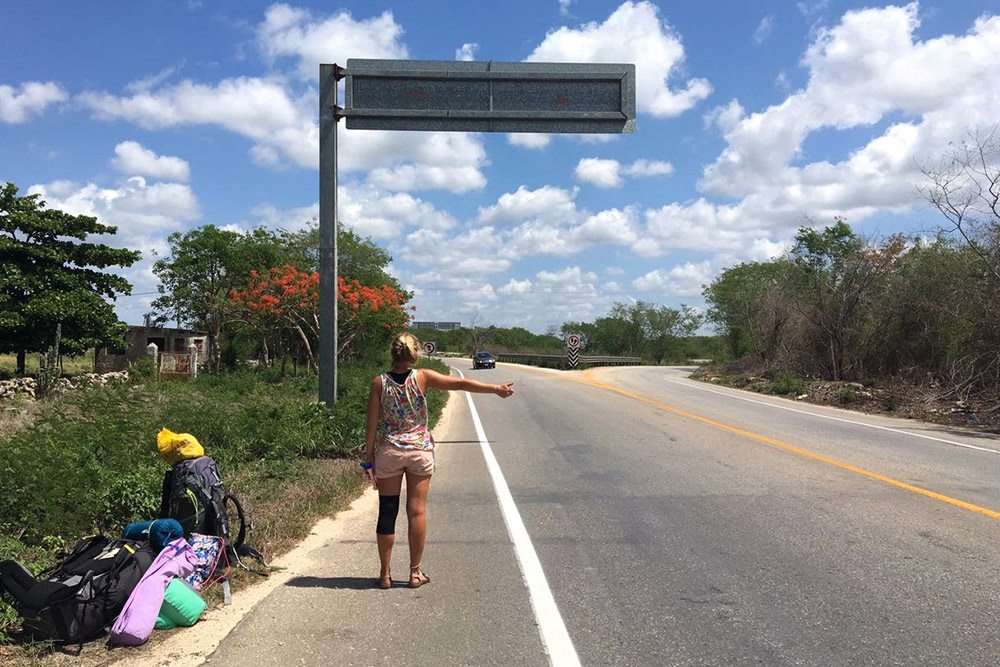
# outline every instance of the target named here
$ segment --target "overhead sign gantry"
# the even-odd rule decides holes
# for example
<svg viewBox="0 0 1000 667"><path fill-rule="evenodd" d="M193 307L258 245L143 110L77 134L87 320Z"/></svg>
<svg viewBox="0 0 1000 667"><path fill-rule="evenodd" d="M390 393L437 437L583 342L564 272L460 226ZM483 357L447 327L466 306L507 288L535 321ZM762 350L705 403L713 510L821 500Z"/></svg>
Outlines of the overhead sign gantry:
<svg viewBox="0 0 1000 667"><path fill-rule="evenodd" d="M345 117L347 129L372 130L550 133L630 133L635 131L635 64L493 62L489 61L433 61L348 59L346 69L333 64L320 64L320 174L319 213L320 243L319 400L333 406L336 400L337 374L337 274L336 243L337 149L336 122ZM345 78L345 106L337 105L337 84Z"/></svg>

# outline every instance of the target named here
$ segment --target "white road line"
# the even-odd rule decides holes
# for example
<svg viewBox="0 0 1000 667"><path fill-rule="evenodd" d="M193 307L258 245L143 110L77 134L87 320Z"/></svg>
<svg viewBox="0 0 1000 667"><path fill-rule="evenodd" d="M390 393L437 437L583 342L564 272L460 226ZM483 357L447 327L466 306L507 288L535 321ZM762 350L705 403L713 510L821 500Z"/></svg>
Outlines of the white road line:
<svg viewBox="0 0 1000 667"><path fill-rule="evenodd" d="M541 635L542 643L551 665L559 667L579 667L580 663L577 654L553 597L539 560L501 470L487 439L479 416L469 392L465 392L473 421L487 467L490 473L500 506L530 598L531 603ZM464 374L456 368L460 376L464 379Z"/></svg>
<svg viewBox="0 0 1000 667"><path fill-rule="evenodd" d="M964 448L995 454L1000 454L998 450L907 431L823 414L776 404L709 388L700 386L692 381L687 382L667 377L667 381L687 387L736 399L825 419L867 427L930 440Z"/></svg>

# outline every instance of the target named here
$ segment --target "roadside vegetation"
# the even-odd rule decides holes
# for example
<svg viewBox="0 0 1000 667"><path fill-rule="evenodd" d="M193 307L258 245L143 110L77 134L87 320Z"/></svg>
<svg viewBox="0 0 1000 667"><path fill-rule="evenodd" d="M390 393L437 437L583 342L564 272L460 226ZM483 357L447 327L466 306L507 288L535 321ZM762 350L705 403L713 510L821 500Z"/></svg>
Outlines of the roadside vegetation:
<svg viewBox="0 0 1000 667"><path fill-rule="evenodd" d="M316 519L348 505L367 482L356 463L363 446L367 394L371 378L389 366L388 341L409 324L408 295L385 270L392 258L370 240L345 231L340 233L339 385L336 406L317 403L318 232L313 224L293 233L258 229L240 234L208 225L169 237L170 252L154 264L162 286L149 316L156 324L175 323L209 334L204 366L194 380L161 381L151 358L132 363L127 383L15 396L0 405L0 559L15 558L37 573L53 563L57 554L83 537L99 531L115 537L128 522L156 518L165 466L154 444L161 428L194 434L218 463L227 487L242 500L255 529L249 541L270 559L302 540ZM0 352L0 372L4 377L36 375L41 388L46 377L91 372L94 346L122 349L125 328L105 299L131 291L124 279L104 275L102 268L129 266L138 256L87 242L88 235L115 233L92 218L49 210L37 196L18 197L15 185L0 188L0 261L10 269L3 277L9 289L0 289ZM17 638L18 624L14 610L0 602L0 663L29 664L51 646L10 643ZM431 390L428 398L432 423L439 416L447 394ZM256 577L234 573L234 590ZM88 646L88 664L106 661ZM447 374L440 360L421 362ZM45 319L35 318L37 305L45 306Z"/></svg>
<svg viewBox="0 0 1000 667"><path fill-rule="evenodd" d="M941 212L945 222L929 236L861 237L841 219L822 229L801 228L785 257L729 267L704 289L708 319L725 339L734 363L704 370L707 379L806 399L981 428L1000 429L1000 263L1000 139L996 132L986 137L975 136L936 165L925 168L927 200Z"/></svg>

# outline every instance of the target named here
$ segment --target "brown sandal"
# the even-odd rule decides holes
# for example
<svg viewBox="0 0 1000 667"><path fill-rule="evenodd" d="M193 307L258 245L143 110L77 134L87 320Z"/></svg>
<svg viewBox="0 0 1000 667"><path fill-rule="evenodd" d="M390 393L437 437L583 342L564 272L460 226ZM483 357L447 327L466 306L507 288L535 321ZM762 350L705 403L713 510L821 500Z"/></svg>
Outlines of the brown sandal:
<svg viewBox="0 0 1000 667"><path fill-rule="evenodd" d="M410 568L409 588L418 588L430 582L430 578L421 570L421 566L419 565Z"/></svg>
<svg viewBox="0 0 1000 667"><path fill-rule="evenodd" d="M391 575L386 575L388 576L381 577L376 580L376 585L379 589L386 590L391 588L392 582Z"/></svg>

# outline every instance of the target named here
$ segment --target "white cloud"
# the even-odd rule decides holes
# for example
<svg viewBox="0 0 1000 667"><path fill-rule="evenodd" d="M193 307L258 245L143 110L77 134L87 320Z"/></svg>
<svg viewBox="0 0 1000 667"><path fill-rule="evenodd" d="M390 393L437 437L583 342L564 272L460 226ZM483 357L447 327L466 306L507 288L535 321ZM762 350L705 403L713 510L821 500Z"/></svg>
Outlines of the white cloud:
<svg viewBox="0 0 1000 667"><path fill-rule="evenodd" d="M889 198L899 207L915 201L913 161L937 154L969 128L995 124L994 109L1000 105L1000 60L1000 17L982 18L962 37L947 35L921 42L913 34L919 24L917 4L847 12L836 27L821 29L802 60L810 71L808 86L764 111L750 114L733 123L734 114L729 114L726 148L716 161L706 168L700 187L706 191L731 197L770 196L784 204L808 205L817 196L825 203L848 207L885 203ZM800 157L803 141L813 132L827 127L837 130L876 124L893 111L913 120L895 122L884 134L840 164L813 163L799 169L788 165ZM869 170L857 171L869 163L870 153L878 153L882 160L877 193ZM890 164L877 146L879 142L891 142L899 152ZM886 186L893 195L886 198Z"/></svg>
<svg viewBox="0 0 1000 667"><path fill-rule="evenodd" d="M133 283L133 292L153 292L159 281L152 272L152 265L155 259L154 252L162 254L169 252L165 237L170 233L183 230L186 225L201 218L201 213L196 196L187 184L175 183L148 183L140 176L134 176L118 188L103 188L93 183L83 185L65 180L33 185L28 190L29 194L40 194L48 206L76 215L95 216L101 223L118 227L115 235L99 237L101 241L115 247L139 250L142 254L141 260L130 268L116 271ZM136 323L142 314L127 309L132 307L147 308L152 296L139 303L132 300L120 302L117 308L120 316Z"/></svg>
<svg viewBox="0 0 1000 667"><path fill-rule="evenodd" d="M196 197L188 185L176 183L158 183L148 184L142 176L134 176L119 188L101 188L92 182L82 186L70 181L55 181L48 184L37 184L29 188L29 194L40 193L49 206L77 215L96 216L100 222L118 227L118 233L114 238L123 240L123 246L131 246L133 240L178 230L184 223L197 219L201 215Z"/></svg>
<svg viewBox="0 0 1000 667"><path fill-rule="evenodd" d="M744 109L736 99L732 99L727 105L715 107L705 114L703 118L706 129L716 125L726 135L735 128L743 118L745 113Z"/></svg>
<svg viewBox="0 0 1000 667"><path fill-rule="evenodd" d="M597 280L597 275L591 271L584 271L578 266L571 266L558 271L551 271L543 270L537 273L537 281L539 285L546 285L558 287L563 287L571 285L575 285L590 284Z"/></svg>
<svg viewBox="0 0 1000 667"><path fill-rule="evenodd" d="M701 199L685 204L672 204L647 213L649 237L635 249L652 256L676 246L761 254L786 242L794 229L809 218L827 222L840 215L855 223L881 211L904 212L920 201L917 187L923 179L916 166L945 152L950 142L960 141L970 129L995 126L1000 93L1000 16L978 18L967 33L919 40L914 36L920 20L917 3L904 6L847 11L835 26L818 29L801 62L808 70L808 84L782 101L759 112L747 113L736 99L706 115L706 123L720 127L727 145L717 159L705 168L698 186L702 191L738 200L733 204L716 205ZM806 152L806 139L821 129L831 134L853 128L866 128L885 123L867 143L854 148L838 161L812 160ZM803 10L819 11L823 8L811 5Z"/></svg>
<svg viewBox="0 0 1000 667"><path fill-rule="evenodd" d="M684 60L684 48L678 35L664 22L660 21L658 8L649 1L637 2L627 1L620 6L602 23L592 22L584 24L577 29L562 27L548 33L542 43L525 60L541 62L616 62L636 64L636 94L638 110L655 116L668 117L679 115L709 95L712 86L705 78L688 79L683 89L671 89L668 84L671 76L679 71Z"/></svg>
<svg viewBox="0 0 1000 667"><path fill-rule="evenodd" d="M407 229L416 227L425 232L435 234L435 243L442 238L440 234L456 225L457 221L449 212L438 209L432 204L406 193L391 193L369 186L341 185L338 189L338 216L342 225L362 236L370 236L380 239L395 239ZM318 219L319 211L318 202L306 206L281 209L269 203L261 203L251 209L248 220L237 223L244 227L266 226L272 229L301 229Z"/></svg>
<svg viewBox="0 0 1000 667"><path fill-rule="evenodd" d="M124 87L128 91L134 93L144 92L156 87L168 79L180 70L184 64L183 59L180 64L166 67L156 74L130 82Z"/></svg>
<svg viewBox="0 0 1000 667"><path fill-rule="evenodd" d="M347 58L377 58L404 59L408 57L407 47L400 41L403 33L402 26L395 22L391 11L386 11L377 17L356 21L349 12L344 10L325 18L316 17L310 10L279 3L268 7L263 22L257 26L258 45L264 54L273 59L290 56L298 59L297 72L302 79L313 81L318 80L318 63L338 63L345 66Z"/></svg>
<svg viewBox="0 0 1000 667"><path fill-rule="evenodd" d="M106 92L83 92L77 99L99 118L104 120L123 119L147 129L160 129L187 125L214 124L254 140L260 151L266 151L273 160L286 159L301 166L316 166L317 160L318 132L315 121L307 108L306 100L291 98L281 79L242 77L220 81L214 85L198 84L189 80L155 91L139 92L127 97L118 97Z"/></svg>
<svg viewBox="0 0 1000 667"><path fill-rule="evenodd" d="M668 270L662 271L658 269L651 271L631 282L637 291L648 293L656 293L658 298L667 297L697 297L701 295L702 285L710 283L714 277L715 271L710 261L706 260L698 263L688 262L677 265Z"/></svg>
<svg viewBox="0 0 1000 667"><path fill-rule="evenodd" d="M288 230L293 231L303 229L309 224L318 220L319 212L319 204L315 203L305 206L282 209L268 203L262 203L251 208L249 212L250 219L240 223L233 223L242 228L251 228L263 226L276 230ZM338 192L342 192L343 188L338 188Z"/></svg>
<svg viewBox="0 0 1000 667"><path fill-rule="evenodd" d="M574 171L577 180L590 183L599 187L605 188L620 187L623 183L620 173L621 165L616 159L584 158L579 161Z"/></svg>
<svg viewBox="0 0 1000 667"><path fill-rule="evenodd" d="M9 85L0 85L0 121L13 124L23 123L33 116L41 115L47 106L54 103L66 101L69 97L65 90L55 82L37 82L33 81L21 83L19 90Z"/></svg>
<svg viewBox="0 0 1000 667"><path fill-rule="evenodd" d="M753 35L754 41L758 44L762 44L771 34L774 28L774 16L768 13L760 22Z"/></svg>
<svg viewBox="0 0 1000 667"><path fill-rule="evenodd" d="M544 133L511 133L506 136L509 144L527 148L538 149L546 147L551 143L551 135Z"/></svg>
<svg viewBox="0 0 1000 667"><path fill-rule="evenodd" d="M235 79L225 79L213 85L184 81L172 86L122 97L103 92L84 92L77 98L100 119L125 119L149 130L189 125L216 125L255 141L249 152L254 162L263 166L279 168L289 164L316 169L318 162L319 133L315 117L315 90L293 98L285 81L279 78L240 77ZM459 192L478 186L485 180L479 170L486 160L485 151L477 136L460 133L405 133L377 131L346 132L342 126L338 128L338 163L342 172L399 167L408 163L455 170L450 176L461 176L454 183ZM409 179L406 189L421 188L420 179ZM439 179L428 183L433 187L448 186Z"/></svg>
<svg viewBox="0 0 1000 667"><path fill-rule="evenodd" d="M450 213L438 209L429 203L406 193L387 193L371 187L353 188L340 187L338 207L340 220L345 225L363 236L390 238L396 237L409 227L415 227L432 232L442 232L453 227L457 222Z"/></svg>
<svg viewBox="0 0 1000 667"><path fill-rule="evenodd" d="M301 82L277 72L265 77L237 77L206 84L185 80L173 85L155 88L169 74L166 70L146 81L132 83L130 95L118 96L104 91L87 91L76 98L102 120L124 119L149 130L189 125L214 125L251 139L248 151L251 162L278 170L290 165L317 168L319 135L316 117L316 64L320 62L346 62L346 57L405 58L408 52L401 40L402 28L388 11L371 19L356 20L346 11L321 16L283 3L269 7L262 22L256 28L257 44L269 59L294 58ZM487 160L479 136L454 133L345 132L342 125L337 129L340 172L379 170L372 178L378 185L404 190L440 188L461 192L482 187L486 180L480 170Z"/></svg>
<svg viewBox="0 0 1000 667"><path fill-rule="evenodd" d="M532 281L529 279L525 279L520 281L512 278L508 282L507 284L499 288L497 291L502 294L526 294L530 293L532 286Z"/></svg>
<svg viewBox="0 0 1000 667"><path fill-rule="evenodd" d="M604 188L620 187L623 183L623 175L635 177L647 177L673 174L674 166L668 162L655 160L639 159L624 167L616 159L584 158L579 161L575 169L574 174L577 180L589 183Z"/></svg>
<svg viewBox="0 0 1000 667"><path fill-rule="evenodd" d="M611 298L597 286L597 275L578 266L568 266L558 270L542 270L535 274L534 279L526 278L521 281L513 279L496 291L511 297L495 304L487 312L495 318L505 322L535 330L542 330L549 324L561 324L566 321L589 321L607 312L611 304Z"/></svg>
<svg viewBox="0 0 1000 667"><path fill-rule="evenodd" d="M571 235L588 244L616 244L623 245L632 243L637 240L637 215L634 207L627 207L621 210L617 209L609 209L590 216L580 225L571 231Z"/></svg>
<svg viewBox="0 0 1000 667"><path fill-rule="evenodd" d="M118 144L115 148L115 157L111 160L112 166L124 174L146 176L162 180L186 182L190 179L190 171L189 164L181 158L172 156L161 156L133 141L126 141Z"/></svg>
<svg viewBox="0 0 1000 667"><path fill-rule="evenodd" d="M535 220L565 223L576 221L580 217L574 202L576 191L570 191L552 186L544 186L532 191L521 185L515 192L501 195L496 204L480 209L477 220L480 224L501 225L512 225Z"/></svg>
<svg viewBox="0 0 1000 667"><path fill-rule="evenodd" d="M811 17L817 14L824 12L827 8L831 0L815 0L811 2L801 1L796 3L796 6L803 15L807 17Z"/></svg>
<svg viewBox="0 0 1000 667"><path fill-rule="evenodd" d="M464 43L460 48L455 50L455 60L460 61L475 61L475 54L479 47L479 43Z"/></svg>
<svg viewBox="0 0 1000 667"><path fill-rule="evenodd" d="M664 175L671 175L674 171L674 167L670 162L654 160L639 159L624 168L623 173L630 176L637 177L646 177Z"/></svg>
<svg viewBox="0 0 1000 667"><path fill-rule="evenodd" d="M574 0L558 0L560 14L565 17L570 16L570 6Z"/></svg>
<svg viewBox="0 0 1000 667"><path fill-rule="evenodd" d="M442 189L457 193L462 193L483 188L486 184L486 179L477 167L469 165L457 167L406 164L388 168L380 168L372 170L369 175L369 180L373 185L390 190L408 191L434 189Z"/></svg>

